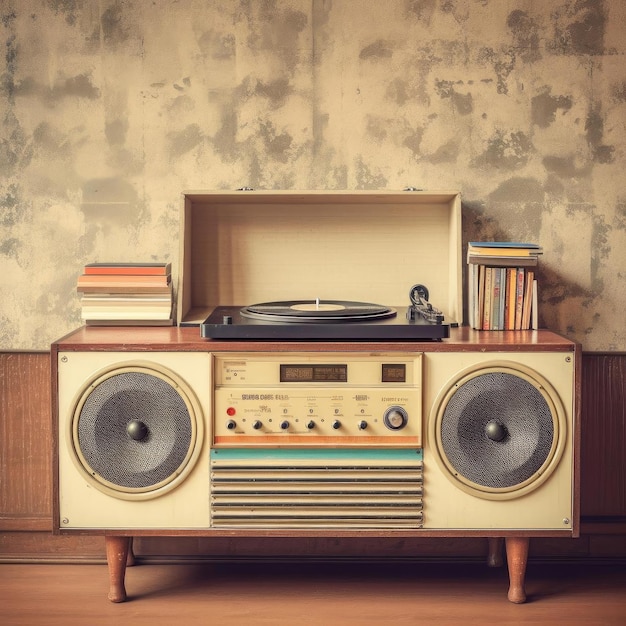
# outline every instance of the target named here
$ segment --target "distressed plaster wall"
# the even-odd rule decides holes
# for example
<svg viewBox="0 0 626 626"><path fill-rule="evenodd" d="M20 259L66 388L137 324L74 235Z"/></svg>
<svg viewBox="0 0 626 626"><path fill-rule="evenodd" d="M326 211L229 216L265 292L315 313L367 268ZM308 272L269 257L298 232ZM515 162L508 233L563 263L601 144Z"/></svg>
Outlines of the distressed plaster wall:
<svg viewBox="0 0 626 626"><path fill-rule="evenodd" d="M0 87L0 273L0 349L47 349L52 340L81 324L75 281L84 263L99 260L171 260L176 270L180 192L187 189L234 189L244 185L267 189L398 189L408 186L462 191L465 239L496 238L540 241L546 250L541 263L541 317L546 325L582 342L587 350L626 350L626 188L623 175L626 168L626 3L619 0L57 0L0 0L0 29L3 46Z"/></svg>

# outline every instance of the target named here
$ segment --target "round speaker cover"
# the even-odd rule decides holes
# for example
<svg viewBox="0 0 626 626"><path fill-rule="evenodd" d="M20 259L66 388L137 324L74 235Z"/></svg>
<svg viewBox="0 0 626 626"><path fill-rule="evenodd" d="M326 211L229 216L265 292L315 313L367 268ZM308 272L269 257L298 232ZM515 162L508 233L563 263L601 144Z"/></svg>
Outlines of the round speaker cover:
<svg viewBox="0 0 626 626"><path fill-rule="evenodd" d="M84 393L77 407L73 422L73 441L80 463L95 482L107 491L133 493L149 492L159 489L177 479L188 466L196 444L196 420L192 404L180 385L165 375L142 367L117 369L96 380Z"/></svg>
<svg viewBox="0 0 626 626"><path fill-rule="evenodd" d="M525 374L506 368L494 368L473 373L460 380L447 395L438 415L436 426L436 436L442 461L453 479L460 481L478 496L486 492L504 494L527 487L534 488L541 483L554 460L562 432L556 409L544 386Z"/></svg>

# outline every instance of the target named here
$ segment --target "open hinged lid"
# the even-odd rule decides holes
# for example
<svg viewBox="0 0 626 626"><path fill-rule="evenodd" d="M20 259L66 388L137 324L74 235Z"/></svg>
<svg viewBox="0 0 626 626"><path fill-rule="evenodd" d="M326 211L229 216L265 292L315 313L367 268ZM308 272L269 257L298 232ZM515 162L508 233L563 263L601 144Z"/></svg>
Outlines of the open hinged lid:
<svg viewBox="0 0 626 626"><path fill-rule="evenodd" d="M412 285L423 284L428 288L430 302L444 313L447 323L462 322L461 233L461 212L460 193L452 191L238 191L234 192L184 191L181 221L177 320L179 324L200 324L215 306L243 306L261 302L322 299L370 302L393 306L407 306Z"/></svg>

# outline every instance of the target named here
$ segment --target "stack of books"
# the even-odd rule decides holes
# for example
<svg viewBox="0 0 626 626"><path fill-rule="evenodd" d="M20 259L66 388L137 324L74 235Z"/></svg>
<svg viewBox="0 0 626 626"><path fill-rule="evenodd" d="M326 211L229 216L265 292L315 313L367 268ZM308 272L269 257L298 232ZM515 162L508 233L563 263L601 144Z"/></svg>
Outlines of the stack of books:
<svg viewBox="0 0 626 626"><path fill-rule="evenodd" d="M467 252L468 274L468 314L470 326L475 329L484 330L519 330L536 329L538 325L538 289L536 268L542 249L539 245L531 243L503 242L469 242Z"/></svg>
<svg viewBox="0 0 626 626"><path fill-rule="evenodd" d="M92 263L84 266L83 274L78 278L77 287L80 298L82 319L88 325L173 325L173 299L170 263Z"/></svg>

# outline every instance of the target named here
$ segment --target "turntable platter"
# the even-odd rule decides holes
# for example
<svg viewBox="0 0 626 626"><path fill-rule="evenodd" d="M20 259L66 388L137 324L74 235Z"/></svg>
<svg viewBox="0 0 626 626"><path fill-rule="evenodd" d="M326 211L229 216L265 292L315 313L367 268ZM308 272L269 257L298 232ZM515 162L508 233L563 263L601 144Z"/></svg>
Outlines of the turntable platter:
<svg viewBox="0 0 626 626"><path fill-rule="evenodd" d="M244 317L271 322L292 323L329 323L340 322L345 323L378 320L395 317L397 313L395 309L377 304L334 300L322 301L318 299L310 301L283 301L255 304L240 308L240 314Z"/></svg>

